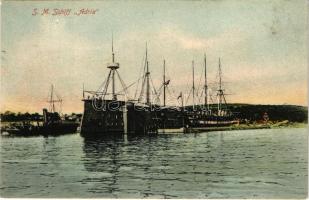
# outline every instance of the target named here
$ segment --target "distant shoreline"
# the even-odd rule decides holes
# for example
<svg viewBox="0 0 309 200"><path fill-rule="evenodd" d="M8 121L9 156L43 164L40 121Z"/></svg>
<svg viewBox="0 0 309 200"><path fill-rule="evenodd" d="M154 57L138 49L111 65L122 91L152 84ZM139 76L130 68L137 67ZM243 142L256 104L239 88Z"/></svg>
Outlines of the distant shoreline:
<svg viewBox="0 0 309 200"><path fill-rule="evenodd" d="M187 132L184 133L182 129L171 131L166 130L166 132L164 131L160 133L159 134L159 135L164 134L181 134L200 133L210 132L221 131L227 131L242 130L246 130L267 129L273 129L294 128L307 128L308 126L308 122L290 122L287 120L283 120L285 121L280 121L274 122L270 121L267 123L246 123L236 124L228 126L206 127L195 127L189 128L188 127ZM5 127L9 127L13 125L14 124L21 124L24 122L22 121L15 121L13 122L1 122L0 126L1 128ZM37 121L31 121L31 123L35 126L37 125Z"/></svg>
<svg viewBox="0 0 309 200"><path fill-rule="evenodd" d="M189 133L209 132L218 131L226 131L241 130L245 130L264 129L271 129L290 128L304 128L308 127L308 123L302 122L290 122L287 120L283 120L285 121L274 122L270 122L266 124L257 123L239 124L229 126L221 127L199 127L189 128L188 134Z"/></svg>

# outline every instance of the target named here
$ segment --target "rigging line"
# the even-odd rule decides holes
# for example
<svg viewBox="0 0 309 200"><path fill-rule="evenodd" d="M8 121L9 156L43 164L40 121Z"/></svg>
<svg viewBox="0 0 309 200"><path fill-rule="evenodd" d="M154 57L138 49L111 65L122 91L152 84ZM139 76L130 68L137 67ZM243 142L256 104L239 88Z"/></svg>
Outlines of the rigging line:
<svg viewBox="0 0 309 200"><path fill-rule="evenodd" d="M178 95L178 93L176 93L176 90L174 86L172 85L174 84L170 84L165 88L170 88L173 94L176 98L179 104L179 99L177 99ZM191 91L192 88L189 87L188 83L187 83L185 87L186 88L184 92L182 93L185 94L187 90L188 92L189 90L188 88L190 88ZM171 80L171 78L169 74L168 70L166 70L166 78L169 80Z"/></svg>
<svg viewBox="0 0 309 200"><path fill-rule="evenodd" d="M159 98L161 95L162 89L164 85L163 83L158 90L158 94Z"/></svg>
<svg viewBox="0 0 309 200"><path fill-rule="evenodd" d="M201 99L203 92L202 90L201 95L197 94L197 103L200 104L201 103Z"/></svg>
<svg viewBox="0 0 309 200"><path fill-rule="evenodd" d="M160 100L158 96L154 93L154 90L152 90L152 95L153 93L155 97L154 100L154 104L160 104Z"/></svg>
<svg viewBox="0 0 309 200"><path fill-rule="evenodd" d="M108 78L108 75L104 80L96 91L97 92L103 91L102 90L105 85Z"/></svg>
<svg viewBox="0 0 309 200"><path fill-rule="evenodd" d="M93 95L96 94L103 94L103 92L91 91L86 90L83 92L88 93Z"/></svg>
<svg viewBox="0 0 309 200"><path fill-rule="evenodd" d="M106 83L103 91L103 98L101 99L104 99L106 95L108 88L110 80L110 78L112 70L110 70Z"/></svg>
<svg viewBox="0 0 309 200"><path fill-rule="evenodd" d="M192 90L192 88L189 84L189 82L187 82L186 87L185 93L188 93L186 92L190 93L190 90ZM189 95L190 95L191 94L189 94Z"/></svg>
<svg viewBox="0 0 309 200"><path fill-rule="evenodd" d="M173 96L172 95L169 89L167 87L167 91L169 94L169 95Z"/></svg>
<svg viewBox="0 0 309 200"><path fill-rule="evenodd" d="M226 96L222 93L223 98L224 102L224 105L227 110L227 105L225 97Z"/></svg>
<svg viewBox="0 0 309 200"><path fill-rule="evenodd" d="M142 62L141 65L140 70L138 75L140 76L138 77L142 77L144 75L142 74L144 59L145 59L145 55L143 54ZM134 98L135 100L137 95L139 84L140 79L139 78L137 85L134 96Z"/></svg>
<svg viewBox="0 0 309 200"><path fill-rule="evenodd" d="M144 93L145 86L146 76L145 74L143 77L143 79L142 86L140 95L139 96L138 101L141 101L143 97Z"/></svg>
<svg viewBox="0 0 309 200"><path fill-rule="evenodd" d="M108 75L104 80L96 91L102 91L104 87L105 83L106 84L108 77Z"/></svg>
<svg viewBox="0 0 309 200"><path fill-rule="evenodd" d="M139 80L143 77L140 77L139 79L134 82L130 84L127 86L125 86L127 87L122 89L128 89L129 88L138 82L138 80ZM125 90L121 90L117 92L118 94L124 91Z"/></svg>
<svg viewBox="0 0 309 200"><path fill-rule="evenodd" d="M170 86L172 92L174 96L175 97L176 97L177 99L178 95L175 91L173 86L171 84L171 88Z"/></svg>
<svg viewBox="0 0 309 200"><path fill-rule="evenodd" d="M116 73L122 85L123 89L127 88L126 84L125 83L122 79L118 71L116 69Z"/></svg>
<svg viewBox="0 0 309 200"><path fill-rule="evenodd" d="M189 99L192 91L192 88L191 88L187 97L186 102L185 100L185 105L187 105Z"/></svg>
<svg viewBox="0 0 309 200"><path fill-rule="evenodd" d="M198 84L197 91L197 95L200 89L202 84L201 83L203 75L203 70L201 74L200 73L200 78ZM202 86L202 88L203 88L203 87ZM198 98L198 95L197 96Z"/></svg>
<svg viewBox="0 0 309 200"><path fill-rule="evenodd" d="M205 95L204 90L199 91L201 92L200 95L199 100L202 101L203 99L201 98ZM206 93L206 95L207 95L207 94Z"/></svg>
<svg viewBox="0 0 309 200"><path fill-rule="evenodd" d="M175 98L174 94L172 94L168 86L167 88L168 93L169 91L170 96L174 96L173 100L174 99L177 99L177 95ZM172 101L173 103L175 102L173 101Z"/></svg>
<svg viewBox="0 0 309 200"><path fill-rule="evenodd" d="M170 93L170 95L173 99L177 99L178 95L175 93L171 87L167 87L167 89Z"/></svg>
<svg viewBox="0 0 309 200"><path fill-rule="evenodd" d="M60 106L59 113L61 116L62 112L62 101L60 101Z"/></svg>
<svg viewBox="0 0 309 200"><path fill-rule="evenodd" d="M56 93L57 100L62 100L60 96L61 95L59 95Z"/></svg>
<svg viewBox="0 0 309 200"><path fill-rule="evenodd" d="M129 92L128 94L127 88L125 84L121 78L119 73L116 69L116 75L117 75L122 87L123 87L123 90L121 91L124 91L126 97L129 97Z"/></svg>
<svg viewBox="0 0 309 200"><path fill-rule="evenodd" d="M175 89L173 85L174 84L168 84L166 88L170 87L171 90L174 96L176 96L177 99L178 95L177 93L176 95ZM170 77L168 71L166 71L167 76L166 77L169 81L170 79L170 83L172 79Z"/></svg>
<svg viewBox="0 0 309 200"><path fill-rule="evenodd" d="M116 92L115 93L117 95L126 95L124 93ZM112 93L107 92L106 95L110 95L114 93Z"/></svg>
<svg viewBox="0 0 309 200"><path fill-rule="evenodd" d="M139 101L143 100L141 98L143 97L145 86L146 79L146 75L147 61L147 56L145 56L144 69L143 73L144 77L143 79L141 91L140 95L138 99L138 101ZM146 52L147 54L147 51Z"/></svg>
<svg viewBox="0 0 309 200"><path fill-rule="evenodd" d="M61 96L54 90L55 95L57 99L55 100L62 101Z"/></svg>
<svg viewBox="0 0 309 200"><path fill-rule="evenodd" d="M214 104L213 95L214 94L210 94L209 96L212 103L213 104Z"/></svg>
<svg viewBox="0 0 309 200"><path fill-rule="evenodd" d="M53 91L54 97L55 95L57 99L55 100L59 100L62 99L58 96L60 96L55 89L55 88L54 86Z"/></svg>
<svg viewBox="0 0 309 200"><path fill-rule="evenodd" d="M153 80L151 76L152 75L149 75L150 81L151 79L151 84L155 95L156 97L156 101L159 102L160 102L159 97L154 85Z"/></svg>
<svg viewBox="0 0 309 200"><path fill-rule="evenodd" d="M153 81L151 75L149 75L149 77L151 81L152 86L155 93L157 96L157 92L154 86Z"/></svg>

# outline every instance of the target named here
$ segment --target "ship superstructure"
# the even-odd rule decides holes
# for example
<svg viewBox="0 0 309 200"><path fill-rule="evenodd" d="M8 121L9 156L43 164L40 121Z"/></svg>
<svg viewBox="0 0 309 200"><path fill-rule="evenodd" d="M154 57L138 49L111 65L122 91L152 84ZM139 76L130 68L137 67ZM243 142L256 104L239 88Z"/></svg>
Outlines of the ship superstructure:
<svg viewBox="0 0 309 200"><path fill-rule="evenodd" d="M81 134L86 135L92 135L109 133L112 134L122 133L124 130L123 109L125 102L117 100L116 87L115 78L118 77L121 83L123 83L118 71L120 64L115 61L115 57L113 45L113 40L112 42L112 62L107 64L107 67L109 70L108 76L97 91L83 91L84 111L82 120L81 125ZM88 96L85 99L85 94Z"/></svg>

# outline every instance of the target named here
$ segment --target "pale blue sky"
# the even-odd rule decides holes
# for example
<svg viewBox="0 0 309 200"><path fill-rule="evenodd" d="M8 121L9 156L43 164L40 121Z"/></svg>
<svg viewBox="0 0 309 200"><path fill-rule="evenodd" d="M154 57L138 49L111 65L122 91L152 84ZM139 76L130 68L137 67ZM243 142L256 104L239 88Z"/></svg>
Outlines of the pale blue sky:
<svg viewBox="0 0 309 200"><path fill-rule="evenodd" d="M54 83L57 90L64 100L64 112L82 111L81 93L83 81L87 89L96 90L107 75L106 63L111 60L111 35L113 31L116 59L120 64L119 72L127 84L137 80L145 50L145 43L148 42L150 66L155 85L159 87L162 75L162 64L165 57L173 91L177 93L185 91L191 81L191 62L194 58L196 65L196 80L198 84L202 70L203 54L207 53L207 62L210 82L215 83L219 56L221 56L226 90L233 95L227 96L229 103L294 104L306 105L307 99L307 20L307 4L305 0L289 1L218 0L218 1L72 1L43 1L39 2L29 1L3 1L1 7L1 39L2 45L1 86L2 110L40 111L45 102L51 83ZM34 8L40 9L68 8L76 11L83 8L99 9L95 15L83 16L31 16ZM131 96L135 93L132 89Z"/></svg>

